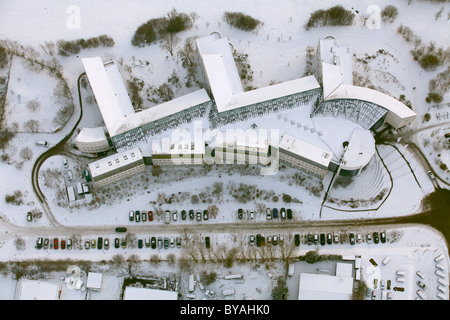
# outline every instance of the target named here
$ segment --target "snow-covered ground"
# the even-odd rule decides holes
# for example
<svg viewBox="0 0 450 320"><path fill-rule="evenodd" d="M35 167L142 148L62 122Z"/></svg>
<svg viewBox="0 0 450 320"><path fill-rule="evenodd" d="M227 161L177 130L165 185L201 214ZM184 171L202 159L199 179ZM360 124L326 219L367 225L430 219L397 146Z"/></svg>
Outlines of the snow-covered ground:
<svg viewBox="0 0 450 320"><path fill-rule="evenodd" d="M172 57L157 45L140 48L133 47L130 41L136 28L149 19L165 15L173 8L185 13L196 12L199 16L193 29L178 34L182 40L191 36L206 36L212 31L219 31L230 39L237 51L247 54L254 75L253 86L260 87L301 77L305 68L306 46L316 48L320 38L333 34L341 44L351 46L355 58L378 55L367 64L354 62L354 70L368 83L397 98L402 94L411 102L418 116L411 129L419 130L426 125L448 126L448 119L436 116L442 110L432 109L424 102L428 92L428 81L444 68L429 72L423 71L408 52L412 49L395 30L401 23L409 27L426 42L433 41L438 46L447 46L449 42L447 12L448 4L442 18L436 20L434 15L443 6L425 1L401 2L395 4L400 12L394 24L381 24L380 29L367 29L359 18L354 26L317 28L305 31L303 27L313 10L330 7L329 1L215 1L213 5L206 0L194 2L169 0L162 2L128 1L124 10L121 0L97 1L76 1L80 12L80 28L70 29L66 24L71 15L67 3L53 0L19 1L1 1L0 39L9 39L39 50L46 61L52 59L39 48L46 41L71 40L107 34L115 40L115 47L82 50L79 54L68 57L55 56L63 67L63 73L71 89L76 109L78 105L76 83L79 75L84 71L81 61L82 57L101 56L104 61L115 58L124 79L135 76L156 87L165 82L174 70L183 78L185 73L176 56ZM238 169L214 168L208 173L197 167L192 173L187 169L164 169L160 178L153 177L149 168L146 175L118 183L106 191L100 191L97 204L72 207L58 205L58 188L81 181L81 172L92 159L78 156L75 150L47 160L40 170L57 169L63 173L46 183L45 174L40 174L40 185L49 202L50 209L60 224L78 229L59 229L58 234L46 234L46 229L55 232L45 214L29 224L24 217L27 211L42 211L31 187L31 170L34 162L45 149L34 144L35 140L46 140L53 145L71 130L79 113L75 113L61 133L49 134L56 107L51 107L55 81L44 72L28 71L14 59L7 95L7 127L17 121L21 129L24 122L35 118L40 124L39 134L18 133L6 149L9 159L0 163L1 180L9 182L0 184L0 203L1 223L0 248L2 260L27 259L71 259L108 260L117 250L126 256L136 252L148 260L149 252L137 248L103 250L99 256L96 250L35 250L34 245L38 236L67 238L77 233L82 234L83 240L102 235L114 239L113 227L137 225L128 221L128 210L154 210L159 193L188 195L184 200L162 207L169 210L204 209L211 203L191 204L190 195L210 192L214 182L223 182L223 192L219 200L210 195L212 203L219 207L219 216L201 224L235 223L238 207L257 212L257 203L263 202L269 207L293 208L294 221L380 218L413 214L420 211L420 200L434 188L426 173L411 153L399 144L398 148L410 162L419 182L419 186L397 150L389 146L379 146L378 150L394 180L394 185L387 199L376 211L346 212L351 207L328 202L321 212L320 205L332 174L325 176L322 190L320 181L308 178L298 186L292 178L298 171L283 167L277 175L264 177L249 170L244 177ZM444 253L449 262L445 241L435 232L423 227L401 227L402 239L393 243L393 258L389 265L379 268L390 275L406 261L410 266L411 277L404 294L395 293L393 298L414 299L414 269L425 270L430 290L435 290L434 263L431 258L436 248ZM391 185L385 169L377 155L359 177L346 187L336 187L330 190L330 197L342 200L372 198ZM271 280L266 269L243 265L244 270L224 269L222 273L241 272L246 275L245 286L236 284L236 299L251 297L258 299L270 299ZM274 115L239 123L244 129L256 122L259 128L278 128L294 134L299 130L290 121L301 108L288 111L281 118ZM228 194L232 184L238 187L240 182L279 196L279 201L256 199L241 205ZM367 265L370 256L380 264L386 254L373 245L352 246L346 244L322 248L330 253L350 255L360 254ZM256 32L245 32L229 27L222 17L224 11L240 11L261 20L263 24ZM79 127L95 127L103 123L89 87L82 91L84 115ZM348 1L340 1L345 8L358 10L361 17L372 4L383 9L390 1ZM13 299L16 283L5 276L2 280L9 289L1 293L1 299ZM40 102L40 112L31 112L17 107L36 97ZM22 192L22 205L6 204L5 197L17 190ZM67 179L67 170L62 165L63 156L69 159L69 168L76 176L70 183ZM108 297L108 289L90 298L118 299L117 291ZM327 119L308 119L322 127L332 133ZM426 147L418 143L432 164L433 142ZM17 250L14 240L25 234L25 249ZM302 202L286 204L280 199L284 193ZM31 149L31 160L24 160L20 152L25 146ZM362 205L358 209L372 209L380 206L381 200ZM152 221L161 236L165 235L163 221ZM137 238L144 238L151 229L140 228L135 233ZM227 239L226 233L214 232L214 242ZM420 132L419 140L427 138L436 128ZM66 290L62 297L85 298L81 293L72 294ZM195 89L182 86L175 95L182 95ZM287 282L292 290L298 289L298 280L291 279ZM421 117L429 111L433 119L424 124ZM196 223L178 221L170 226L192 225ZM113 288L121 280L113 275L110 282ZM265 220L265 216L256 214L254 223ZM447 154L442 153L440 159L450 165ZM284 270L277 267L271 274L283 274ZM304 254L309 247L301 246L298 254ZM308 133L314 141L320 141L316 134ZM301 120L307 120L308 112L303 112ZM318 197L311 188L320 188ZM444 103L449 101L448 92L444 97ZM254 284L245 289L252 279ZM146 68L131 67L140 64ZM170 250L160 254L165 257ZM381 48L385 54L377 54Z"/></svg>

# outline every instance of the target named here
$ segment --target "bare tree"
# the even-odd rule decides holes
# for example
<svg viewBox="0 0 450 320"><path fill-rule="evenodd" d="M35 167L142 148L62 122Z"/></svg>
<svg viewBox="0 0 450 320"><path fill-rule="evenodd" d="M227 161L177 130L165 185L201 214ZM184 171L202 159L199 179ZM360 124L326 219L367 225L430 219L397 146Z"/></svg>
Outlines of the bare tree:
<svg viewBox="0 0 450 320"><path fill-rule="evenodd" d="M25 147L21 149L20 153L20 157L25 161L31 160L32 156L33 153L31 148L27 147Z"/></svg>
<svg viewBox="0 0 450 320"><path fill-rule="evenodd" d="M172 57L174 54L174 50L175 48L178 44L180 40L174 33L169 33L171 32L167 33L163 36L162 41L160 45L161 48L167 50L170 54Z"/></svg>
<svg viewBox="0 0 450 320"><path fill-rule="evenodd" d="M116 254L114 255L113 255L110 261L112 265L116 266L117 267L122 267L124 265L125 261L125 260L122 254Z"/></svg>
<svg viewBox="0 0 450 320"><path fill-rule="evenodd" d="M39 121L37 120L31 119L23 124L24 128L25 129L31 131L33 133L34 133L38 132L39 128Z"/></svg>
<svg viewBox="0 0 450 320"><path fill-rule="evenodd" d="M209 205L207 209L209 216L210 214L210 217L215 219L217 216L219 212L219 208L215 205L210 205L210 207Z"/></svg>
<svg viewBox="0 0 450 320"><path fill-rule="evenodd" d="M27 103L27 107L29 110L34 112L35 111L39 111L40 107L40 103L37 99L36 97L35 99L31 100L30 99Z"/></svg>
<svg viewBox="0 0 450 320"><path fill-rule="evenodd" d="M45 54L52 56L56 51L56 46L54 42L48 42L46 40L44 44L40 44L41 49L43 50Z"/></svg>

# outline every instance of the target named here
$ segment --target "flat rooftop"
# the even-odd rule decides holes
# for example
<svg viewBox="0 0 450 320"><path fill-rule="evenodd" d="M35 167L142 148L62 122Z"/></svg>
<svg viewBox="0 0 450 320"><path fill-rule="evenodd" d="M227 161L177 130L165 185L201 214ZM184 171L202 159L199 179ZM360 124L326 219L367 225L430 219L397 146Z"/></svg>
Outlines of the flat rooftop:
<svg viewBox="0 0 450 320"><path fill-rule="evenodd" d="M94 178L108 172L112 171L112 170L120 168L137 161L143 161L143 158L140 149L137 147L124 152L115 154L101 159L97 161L93 162L89 164L89 169L92 177Z"/></svg>

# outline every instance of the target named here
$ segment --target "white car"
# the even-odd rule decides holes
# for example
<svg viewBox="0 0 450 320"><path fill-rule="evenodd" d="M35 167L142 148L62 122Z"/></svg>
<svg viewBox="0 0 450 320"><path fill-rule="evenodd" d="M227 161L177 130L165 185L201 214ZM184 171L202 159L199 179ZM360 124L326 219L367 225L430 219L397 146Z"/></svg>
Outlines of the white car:
<svg viewBox="0 0 450 320"><path fill-rule="evenodd" d="M430 171L428 171L429 178L432 180L436 179L435 178L434 174Z"/></svg>

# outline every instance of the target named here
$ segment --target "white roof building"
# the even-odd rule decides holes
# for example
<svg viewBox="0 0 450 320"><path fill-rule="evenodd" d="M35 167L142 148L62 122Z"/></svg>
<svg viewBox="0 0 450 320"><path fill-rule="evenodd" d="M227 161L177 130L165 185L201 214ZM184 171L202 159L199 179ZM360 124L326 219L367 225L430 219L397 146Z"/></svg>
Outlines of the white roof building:
<svg viewBox="0 0 450 320"><path fill-rule="evenodd" d="M303 159L308 160L313 164L319 166L324 169L327 169L330 162L333 156L332 152L307 142L294 137L287 134L284 134L279 144L279 148L281 152L286 151L302 158Z"/></svg>
<svg viewBox="0 0 450 320"><path fill-rule="evenodd" d="M93 290L95 290L100 291L102 287L103 275L102 273L93 272L89 272L88 275L86 284L86 288Z"/></svg>
<svg viewBox="0 0 450 320"><path fill-rule="evenodd" d="M60 284L46 281L35 280L23 279L23 277L20 281L20 290L18 300L60 300L61 288Z"/></svg>
<svg viewBox="0 0 450 320"><path fill-rule="evenodd" d="M352 296L353 281L353 277L346 277L318 274L301 273L300 276L299 287L298 300L351 300Z"/></svg>
<svg viewBox="0 0 450 320"><path fill-rule="evenodd" d="M319 64L318 69L319 70L318 78L322 80L324 101L343 99L350 99L366 101L380 106L388 111L385 121L394 127L399 128L412 122L416 118L416 113L408 107L396 99L384 93L371 89L353 85L352 64L352 54L349 46L340 46L335 38L330 36L319 40L318 54Z"/></svg>
<svg viewBox="0 0 450 320"><path fill-rule="evenodd" d="M314 76L310 76L285 82L262 88L244 92L231 49L228 38L224 37L216 38L213 34L196 40L199 53L202 59L205 72L219 113L228 111L247 106L313 89L321 88Z"/></svg>
<svg viewBox="0 0 450 320"><path fill-rule="evenodd" d="M363 169L370 161L375 153L375 141L373 136L371 132L367 130L356 128L353 132L351 137L347 148L345 151L341 160L341 168L348 170Z"/></svg>
<svg viewBox="0 0 450 320"><path fill-rule="evenodd" d="M130 287L126 287L123 296L123 300L178 300L178 293L175 291L161 290L146 288Z"/></svg>

